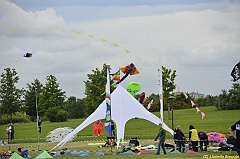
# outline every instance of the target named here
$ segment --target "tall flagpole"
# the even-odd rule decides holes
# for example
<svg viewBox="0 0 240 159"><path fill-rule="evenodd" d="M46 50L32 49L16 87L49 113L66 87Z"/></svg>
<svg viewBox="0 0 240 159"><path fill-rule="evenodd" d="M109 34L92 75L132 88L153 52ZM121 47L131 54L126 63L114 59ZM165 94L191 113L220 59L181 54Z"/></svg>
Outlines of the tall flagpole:
<svg viewBox="0 0 240 159"><path fill-rule="evenodd" d="M106 102L106 111L105 124L105 128L108 132L110 137L109 136L111 143L110 141L111 153L112 151L112 133L111 124L112 120L111 115L111 101L110 86L110 82L109 71L107 67L107 81L105 90L106 92L105 100Z"/></svg>
<svg viewBox="0 0 240 159"><path fill-rule="evenodd" d="M36 109L37 119L36 123L37 121L37 127L38 141L38 151L39 149L39 138L38 125L39 116L38 112L37 101L37 91L35 87L36 99Z"/></svg>
<svg viewBox="0 0 240 159"><path fill-rule="evenodd" d="M162 83L162 67L161 65L159 69L158 67L158 71L159 83L160 95L159 93L160 107L160 117L163 123L163 98L162 87L163 89L162 85L163 81Z"/></svg>

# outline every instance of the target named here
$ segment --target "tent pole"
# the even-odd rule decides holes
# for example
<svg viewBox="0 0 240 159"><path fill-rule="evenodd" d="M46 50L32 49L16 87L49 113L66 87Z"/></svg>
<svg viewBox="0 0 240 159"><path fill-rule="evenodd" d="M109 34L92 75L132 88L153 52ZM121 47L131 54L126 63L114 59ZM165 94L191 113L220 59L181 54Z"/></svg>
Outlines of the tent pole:
<svg viewBox="0 0 240 159"><path fill-rule="evenodd" d="M162 121L163 123L163 101L162 86L163 82L162 81L162 67L161 65L159 69L158 67L158 71L159 83L160 95L159 93L160 107L160 118Z"/></svg>
<svg viewBox="0 0 240 159"><path fill-rule="evenodd" d="M36 100L36 107L37 119L36 124L37 122L37 128L38 142L38 152L39 150L39 137L38 126L38 122L39 118L38 113L37 100L37 91L35 87Z"/></svg>

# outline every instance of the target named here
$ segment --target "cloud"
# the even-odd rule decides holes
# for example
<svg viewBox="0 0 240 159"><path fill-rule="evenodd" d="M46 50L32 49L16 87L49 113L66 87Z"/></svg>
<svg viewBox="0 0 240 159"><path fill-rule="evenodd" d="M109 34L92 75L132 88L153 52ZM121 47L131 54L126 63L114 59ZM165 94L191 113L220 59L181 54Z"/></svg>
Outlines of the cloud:
<svg viewBox="0 0 240 159"><path fill-rule="evenodd" d="M79 5L63 6L59 4L45 9L23 9L13 3L6 1L1 1L0 19L1 31L0 38L1 48L0 53L3 58L0 59L0 66L1 70L7 67L15 68L19 74L20 78L19 86L24 87L36 78L40 79L43 84L47 75L52 74L56 76L64 91L69 95L74 95L82 98L85 87L83 81L87 79L87 74L96 68L102 68L103 62L111 65L113 71L133 61L141 73L139 75L129 77L122 83L124 87L130 82L135 81L141 83L143 89L147 94L158 93L158 74L157 70L162 64L168 68L177 70L177 74L176 83L180 85L182 90L189 91L198 91L201 93L217 95L221 89L228 89L231 85L229 72L239 57L239 12L237 9L238 3L235 4L226 2L212 3L162 5L96 6L83 6ZM20 53L24 50L34 51L38 54L29 60L24 60L20 57ZM223 79L224 83L217 82L217 77ZM216 76L205 77L214 72ZM125 49L130 51L130 54L126 54ZM88 35L94 35L93 39ZM100 40L105 38L107 42ZM117 43L119 47L112 45ZM68 10L63 12L64 9Z"/></svg>

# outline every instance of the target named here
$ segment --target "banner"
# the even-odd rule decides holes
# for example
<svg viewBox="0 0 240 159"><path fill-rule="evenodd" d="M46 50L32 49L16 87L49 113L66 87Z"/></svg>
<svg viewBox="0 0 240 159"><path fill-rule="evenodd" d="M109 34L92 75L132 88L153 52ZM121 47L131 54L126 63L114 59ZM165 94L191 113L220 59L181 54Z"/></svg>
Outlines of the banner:
<svg viewBox="0 0 240 159"><path fill-rule="evenodd" d="M240 80L240 62L237 64L236 64L232 70L231 75L233 78L233 80L234 82L238 80L239 78Z"/></svg>
<svg viewBox="0 0 240 159"><path fill-rule="evenodd" d="M107 77L106 90L105 88L106 94L105 98L106 104L106 111L105 124L105 128L108 132L110 137L111 135L112 137L111 123L112 119L111 118L111 100L110 87L109 72L107 68Z"/></svg>

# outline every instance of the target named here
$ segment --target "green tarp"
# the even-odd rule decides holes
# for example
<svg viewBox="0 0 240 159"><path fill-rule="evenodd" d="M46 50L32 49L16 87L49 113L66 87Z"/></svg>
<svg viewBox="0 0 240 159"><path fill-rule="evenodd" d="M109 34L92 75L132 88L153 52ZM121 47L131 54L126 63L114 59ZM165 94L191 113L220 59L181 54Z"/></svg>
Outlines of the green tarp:
<svg viewBox="0 0 240 159"><path fill-rule="evenodd" d="M16 152L8 159L25 159L21 156Z"/></svg>
<svg viewBox="0 0 240 159"><path fill-rule="evenodd" d="M41 157L41 159L50 158L54 158L46 151L42 152L38 157L37 155L36 159L40 159Z"/></svg>

